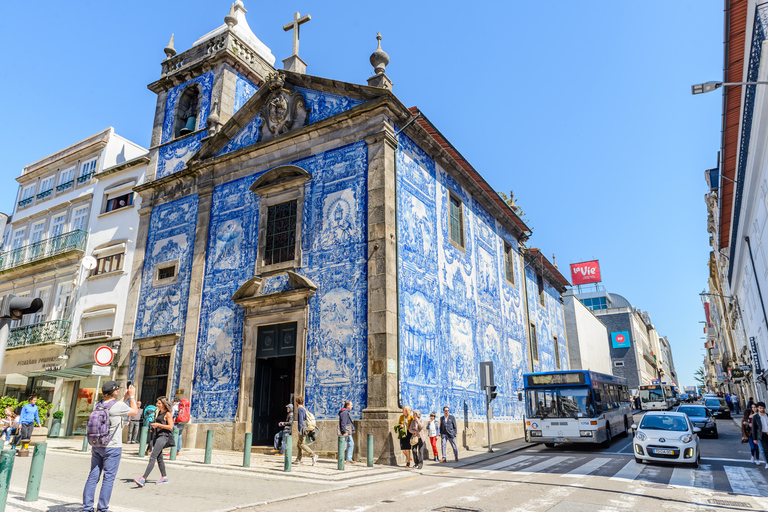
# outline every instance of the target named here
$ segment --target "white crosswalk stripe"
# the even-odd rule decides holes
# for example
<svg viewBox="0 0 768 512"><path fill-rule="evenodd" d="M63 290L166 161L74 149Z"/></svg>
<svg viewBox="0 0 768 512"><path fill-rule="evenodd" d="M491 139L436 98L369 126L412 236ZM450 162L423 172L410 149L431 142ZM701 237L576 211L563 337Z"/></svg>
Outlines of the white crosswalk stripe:
<svg viewBox="0 0 768 512"><path fill-rule="evenodd" d="M620 471L610 478L610 480L615 481L631 481L635 479L641 473L644 468L643 465L639 464L633 460L632 460L624 466Z"/></svg>
<svg viewBox="0 0 768 512"><path fill-rule="evenodd" d="M553 466L562 463L570 457L559 456L555 456L557 457L552 457L544 461L529 467L522 471L515 472L520 475L528 475L533 474Z"/></svg>
<svg viewBox="0 0 768 512"><path fill-rule="evenodd" d="M695 479L695 473L693 468L688 468L676 467L674 469L668 485L675 486L694 487Z"/></svg>
<svg viewBox="0 0 768 512"><path fill-rule="evenodd" d="M756 489L745 468L733 466L724 466L724 470L730 485L733 491L740 494L756 494Z"/></svg>
<svg viewBox="0 0 768 512"><path fill-rule="evenodd" d="M567 477L581 477L589 474L595 471L612 460L613 459L607 458L596 458L571 471L567 473L560 476Z"/></svg>
<svg viewBox="0 0 768 512"><path fill-rule="evenodd" d="M492 465L484 467L480 469L469 470L470 473L475 473L480 474L487 473L491 471L498 470L526 461L533 458L532 456L518 456L510 459L505 460Z"/></svg>

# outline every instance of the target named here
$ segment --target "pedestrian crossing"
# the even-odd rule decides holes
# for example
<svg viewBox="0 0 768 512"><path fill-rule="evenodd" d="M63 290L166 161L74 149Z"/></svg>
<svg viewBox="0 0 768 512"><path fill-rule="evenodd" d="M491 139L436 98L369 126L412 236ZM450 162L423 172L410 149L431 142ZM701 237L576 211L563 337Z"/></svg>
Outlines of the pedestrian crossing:
<svg viewBox="0 0 768 512"><path fill-rule="evenodd" d="M565 485L584 485L584 481L591 477L603 477L618 485L643 484L654 486L665 485L669 488L686 488L753 496L768 497L768 471L745 461L741 463L733 461L713 461L707 464L700 464L698 468L667 464L639 464L632 457L620 456L547 456L522 455L491 462L487 465L467 470L469 477L500 477L511 481L536 479L540 481L555 482L560 481Z"/></svg>

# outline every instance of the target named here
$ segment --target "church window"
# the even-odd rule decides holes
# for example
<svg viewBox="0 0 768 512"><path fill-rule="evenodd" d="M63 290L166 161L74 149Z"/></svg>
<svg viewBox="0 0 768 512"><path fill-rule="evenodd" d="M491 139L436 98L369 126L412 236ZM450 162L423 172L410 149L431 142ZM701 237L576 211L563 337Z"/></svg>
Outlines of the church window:
<svg viewBox="0 0 768 512"><path fill-rule="evenodd" d="M177 102L174 117L174 125L173 134L174 138L186 135L195 131L199 122L200 90L198 84L192 84L184 90Z"/></svg>
<svg viewBox="0 0 768 512"><path fill-rule="evenodd" d="M539 302L542 307L546 306L545 296L546 296L543 278L541 274L537 274L537 285L539 298Z"/></svg>
<svg viewBox="0 0 768 512"><path fill-rule="evenodd" d="M293 260L295 258L296 236L297 202L295 200L271 206L267 210L267 216L266 237L264 261L264 265L271 265Z"/></svg>
<svg viewBox="0 0 768 512"><path fill-rule="evenodd" d="M557 336L553 336L554 349L555 369L560 371L561 367L560 354L558 341Z"/></svg>
<svg viewBox="0 0 768 512"><path fill-rule="evenodd" d="M536 334L536 328L535 324L531 323L530 326L530 345L531 357L532 361L538 362L539 358L538 353L538 348Z"/></svg>
<svg viewBox="0 0 768 512"><path fill-rule="evenodd" d="M450 240L461 248L465 248L464 237L463 206L462 201L457 196L450 192L449 196Z"/></svg>
<svg viewBox="0 0 768 512"><path fill-rule="evenodd" d="M514 286L515 282L514 269L514 251L511 245L505 242L504 245L504 258L506 279L508 283Z"/></svg>
<svg viewBox="0 0 768 512"><path fill-rule="evenodd" d="M178 278L179 264L179 260L175 260L156 264L155 268L153 286L161 286L175 282ZM121 257L120 264L122 268L122 259Z"/></svg>

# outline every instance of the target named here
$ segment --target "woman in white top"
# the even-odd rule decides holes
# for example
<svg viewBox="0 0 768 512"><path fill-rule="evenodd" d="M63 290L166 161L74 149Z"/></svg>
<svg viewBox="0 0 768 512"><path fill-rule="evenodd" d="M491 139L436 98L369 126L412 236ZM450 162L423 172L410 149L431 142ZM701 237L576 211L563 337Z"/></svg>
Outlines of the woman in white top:
<svg viewBox="0 0 768 512"><path fill-rule="evenodd" d="M429 421L427 425L429 438L432 448L435 462L439 462L437 446L436 442L440 434L439 422L436 418L436 413L431 411Z"/></svg>

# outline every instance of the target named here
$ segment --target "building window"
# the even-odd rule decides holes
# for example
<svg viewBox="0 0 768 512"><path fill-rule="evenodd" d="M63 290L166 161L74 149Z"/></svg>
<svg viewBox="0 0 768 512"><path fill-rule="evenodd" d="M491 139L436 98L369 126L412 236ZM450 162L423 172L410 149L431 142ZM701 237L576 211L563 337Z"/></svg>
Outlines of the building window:
<svg viewBox="0 0 768 512"><path fill-rule="evenodd" d="M56 189L58 193L65 191L73 187L74 179L75 167L72 167L63 171L62 171L59 177L59 183Z"/></svg>
<svg viewBox="0 0 768 512"><path fill-rule="evenodd" d="M285 262L290 261L295 259L296 238L297 200L293 200L268 207L267 212L266 237L265 244L264 265L272 265Z"/></svg>
<svg viewBox="0 0 768 512"><path fill-rule="evenodd" d="M18 202L18 207L23 208L28 206L32 204L34 197L35 185L24 187L21 191L21 196Z"/></svg>
<svg viewBox="0 0 768 512"><path fill-rule="evenodd" d="M180 260L167 261L169 262L158 263L155 267L153 286L160 286L173 283L173 282L177 281L179 269Z"/></svg>
<svg viewBox="0 0 768 512"><path fill-rule="evenodd" d="M536 334L536 329L535 324L531 323L530 326L530 345L531 355L532 361L538 362L539 359L538 354L538 350Z"/></svg>
<svg viewBox="0 0 768 512"><path fill-rule="evenodd" d="M53 217L51 224L50 233L50 237L53 238L62 235L64 232L64 228L66 221L67 213L65 212L57 215Z"/></svg>
<svg viewBox="0 0 768 512"><path fill-rule="evenodd" d="M69 320L70 311L73 288L72 282L62 283L58 285L55 303L54 304L54 311L55 319L62 320Z"/></svg>
<svg viewBox="0 0 768 512"><path fill-rule="evenodd" d="M174 277L175 275L175 271L176 271L175 267L163 267L158 270L158 279L169 279Z"/></svg>
<svg viewBox="0 0 768 512"><path fill-rule="evenodd" d="M12 244L11 249L18 249L24 245L25 236L26 232L26 228L22 228L17 230L13 233Z"/></svg>
<svg viewBox="0 0 768 512"><path fill-rule="evenodd" d="M79 208L75 209L73 213L72 228L73 231L78 230L86 230L87 224L87 218L89 210L89 206Z"/></svg>
<svg viewBox="0 0 768 512"><path fill-rule="evenodd" d="M509 243L504 242L504 256L505 270L506 278L507 282L514 286L515 282L514 265L514 251L512 247Z"/></svg>
<svg viewBox="0 0 768 512"><path fill-rule="evenodd" d="M55 176L51 175L41 180L40 187L40 191L37 195L37 199L42 200L51 197L53 192L53 187Z"/></svg>
<svg viewBox="0 0 768 512"><path fill-rule="evenodd" d="M79 176L77 180L78 184L82 184L90 180L95 173L97 161L97 159L95 158L83 163L81 166Z"/></svg>
<svg viewBox="0 0 768 512"><path fill-rule="evenodd" d="M541 274L537 274L537 285L539 298L539 302L542 307L546 307L546 296L543 277Z"/></svg>
<svg viewBox="0 0 768 512"><path fill-rule="evenodd" d="M84 312L81 317L80 329L81 333L81 338L85 339L103 337L111 337L113 332L116 308L112 307L106 308L101 305L101 309L94 311Z"/></svg>
<svg viewBox="0 0 768 512"><path fill-rule="evenodd" d="M99 275L107 273L119 271L123 269L124 253L120 251L120 253L110 255L97 258L97 263L93 270L91 270L91 276ZM169 276L173 278L173 275Z"/></svg>
<svg viewBox="0 0 768 512"><path fill-rule="evenodd" d="M44 306L41 310L34 314L34 318L33 323L41 323L45 322L47 316L46 312L49 301L51 289L50 287L46 287L36 291L35 296L36 298L40 298L43 302Z"/></svg>
<svg viewBox="0 0 768 512"><path fill-rule="evenodd" d="M43 237L45 225L45 221L32 225L30 237L30 244L34 244L41 241Z"/></svg>
<svg viewBox="0 0 768 512"><path fill-rule="evenodd" d="M558 340L557 336L554 336L553 339L554 354L555 364L555 368L556 370L560 370L561 368L560 353Z"/></svg>
<svg viewBox="0 0 768 512"><path fill-rule="evenodd" d="M603 310L608 308L607 303L607 299L603 296L604 297L584 298L579 300L584 304L584 306L593 311L598 310Z"/></svg>
<svg viewBox="0 0 768 512"><path fill-rule="evenodd" d="M197 126L200 94L200 87L196 84L191 84L180 96L176 106L174 121L174 128L173 133L175 138L186 135L195 131Z"/></svg>
<svg viewBox="0 0 768 512"><path fill-rule="evenodd" d="M113 197L108 197L105 209L105 213L109 212L123 208L133 205L133 191L128 193Z"/></svg>
<svg viewBox="0 0 768 512"><path fill-rule="evenodd" d="M463 249L465 247L464 238L463 207L463 203L457 196L450 192L449 198L450 236L451 241Z"/></svg>
<svg viewBox="0 0 768 512"><path fill-rule="evenodd" d="M614 361L614 367L624 367L624 361Z"/></svg>

